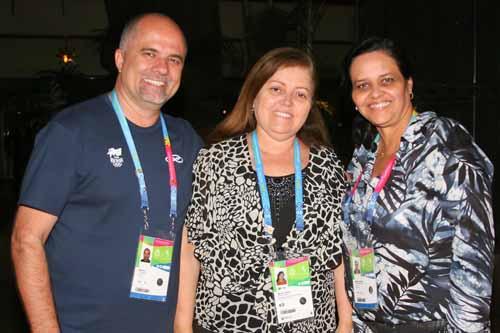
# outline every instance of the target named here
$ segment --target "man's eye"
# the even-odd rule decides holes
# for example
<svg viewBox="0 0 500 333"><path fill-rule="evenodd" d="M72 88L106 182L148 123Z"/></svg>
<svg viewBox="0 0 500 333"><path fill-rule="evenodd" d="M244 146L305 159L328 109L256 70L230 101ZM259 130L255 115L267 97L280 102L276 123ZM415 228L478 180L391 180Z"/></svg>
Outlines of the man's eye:
<svg viewBox="0 0 500 333"><path fill-rule="evenodd" d="M181 60L178 58L169 58L169 62L170 62L176 65L180 65L181 64Z"/></svg>

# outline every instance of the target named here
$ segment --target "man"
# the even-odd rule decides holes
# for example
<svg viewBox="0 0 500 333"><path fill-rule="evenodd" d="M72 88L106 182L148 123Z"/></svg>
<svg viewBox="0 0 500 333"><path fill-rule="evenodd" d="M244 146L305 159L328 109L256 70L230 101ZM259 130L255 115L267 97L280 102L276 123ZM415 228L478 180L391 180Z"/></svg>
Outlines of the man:
<svg viewBox="0 0 500 333"><path fill-rule="evenodd" d="M150 256L151 252L149 248L145 248L143 252L143 259L142 257L141 262L148 263L150 263Z"/></svg>
<svg viewBox="0 0 500 333"><path fill-rule="evenodd" d="M202 143L187 121L164 115L169 140L164 141L165 132L159 110L178 90L187 49L182 31L172 19L160 14L145 14L131 21L124 29L119 48L115 53L115 61L119 72L114 91L72 107L60 113L39 133L24 179L12 239L12 253L19 289L28 317L32 332L171 332L177 297L180 232L191 193L191 166ZM174 253L161 266L139 272L160 272L163 277L146 280L137 273L141 253L138 246L149 241L160 253ZM140 288L141 283L155 280L161 297L151 301L148 288ZM145 232L153 229L170 236L171 240L147 236ZM171 155L166 153L169 141L171 145ZM140 169L135 164L137 159L140 163ZM133 146L125 138L132 139ZM134 148L138 155L131 154Z"/></svg>

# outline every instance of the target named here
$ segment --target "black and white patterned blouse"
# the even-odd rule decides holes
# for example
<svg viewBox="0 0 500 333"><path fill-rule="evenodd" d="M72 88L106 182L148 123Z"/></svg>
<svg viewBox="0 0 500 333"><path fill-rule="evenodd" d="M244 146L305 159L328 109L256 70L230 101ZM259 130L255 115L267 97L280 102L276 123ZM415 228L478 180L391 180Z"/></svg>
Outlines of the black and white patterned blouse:
<svg viewBox="0 0 500 333"><path fill-rule="evenodd" d="M452 120L438 117L431 111L418 115L411 121L402 138L395 165L389 181L379 196L371 230L375 244L377 282L379 290L379 306L377 310L358 313L355 319L357 332L372 332L358 319L396 324L411 321L433 321L443 319L448 322L448 332L489 332L489 313L491 296L494 246L494 230L491 200L492 164L461 125ZM362 179L349 210L351 222L349 226L342 224L343 237L347 244L349 236L371 232L363 217L366 207L366 199L373 191L375 182L370 180L375 158L376 145L369 151L362 147L356 150L347 171L355 180L364 169ZM351 285L348 291L352 299Z"/></svg>
<svg viewBox="0 0 500 333"><path fill-rule="evenodd" d="M186 218L189 241L195 246L195 255L202 265L197 290L195 316L199 325L209 331L233 333L242 332L334 332L336 325L332 268L339 265L341 258L339 227L341 217L341 200L344 192L343 169L332 149L321 147L310 147L309 163L303 171L304 201L304 230L300 233L293 227L282 247L288 257L310 256L313 298L315 311L315 318L285 324L278 327L272 294L271 279L267 268L271 246L263 234L263 216L256 174L253 168L246 137L242 135L213 145L209 148L201 150L194 167L193 199Z"/></svg>

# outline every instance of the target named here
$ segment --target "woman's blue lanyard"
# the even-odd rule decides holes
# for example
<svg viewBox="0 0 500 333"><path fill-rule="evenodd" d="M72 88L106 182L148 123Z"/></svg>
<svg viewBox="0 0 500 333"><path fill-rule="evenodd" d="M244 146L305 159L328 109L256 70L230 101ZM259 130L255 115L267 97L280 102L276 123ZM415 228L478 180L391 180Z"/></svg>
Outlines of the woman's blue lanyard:
<svg viewBox="0 0 500 333"><path fill-rule="evenodd" d="M149 202L144 173L128 123L124 115L116 94L114 89L111 94L112 105L119 122L127 143L134 164L136 176L138 180L141 203L140 207L144 215L144 229L149 230L149 220L148 216L149 210ZM168 162L170 178L170 207L171 231L173 231L175 226L175 219L177 215L177 185L174 162L172 157L170 141L167 129L163 115L160 112L160 118Z"/></svg>
<svg viewBox="0 0 500 333"><path fill-rule="evenodd" d="M385 168L372 194L368 203L366 212L365 217L366 222L371 225L373 221L373 217L375 209L376 202L380 193L386 184L391 174L397 157L393 156L388 163ZM358 187L364 172L364 169L363 169L354 184L352 189L346 197L344 208L344 220L347 225L350 225L349 209L352 202L352 199Z"/></svg>
<svg viewBox="0 0 500 333"><path fill-rule="evenodd" d="M271 237L274 229L272 225L271 209L268 190L264 173L262 160L256 131L252 132L252 139L253 153L255 161L259 188L264 214L264 229L266 236ZM303 206L303 189L300 150L298 139L295 137L294 144L294 161L295 183L295 201L296 217L295 226L298 231L302 231L304 229Z"/></svg>

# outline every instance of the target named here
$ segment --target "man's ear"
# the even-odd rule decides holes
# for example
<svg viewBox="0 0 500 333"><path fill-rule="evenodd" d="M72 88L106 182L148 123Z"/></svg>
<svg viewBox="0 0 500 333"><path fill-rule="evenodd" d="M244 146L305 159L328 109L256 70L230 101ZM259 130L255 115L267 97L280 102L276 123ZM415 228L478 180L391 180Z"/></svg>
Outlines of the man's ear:
<svg viewBox="0 0 500 333"><path fill-rule="evenodd" d="M124 59L124 55L122 50L120 49L116 49L115 54L115 64L118 71L118 72L122 72L121 71L123 65Z"/></svg>

